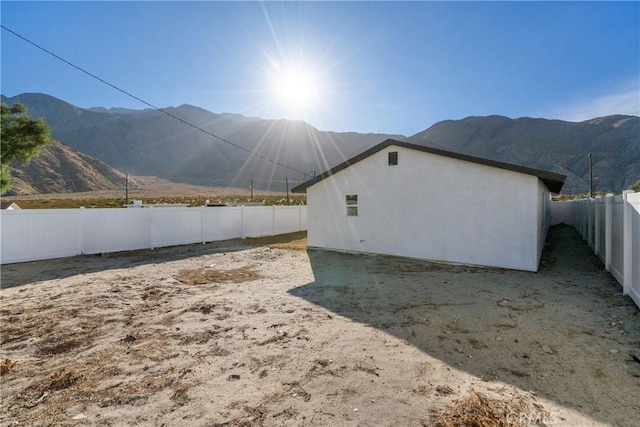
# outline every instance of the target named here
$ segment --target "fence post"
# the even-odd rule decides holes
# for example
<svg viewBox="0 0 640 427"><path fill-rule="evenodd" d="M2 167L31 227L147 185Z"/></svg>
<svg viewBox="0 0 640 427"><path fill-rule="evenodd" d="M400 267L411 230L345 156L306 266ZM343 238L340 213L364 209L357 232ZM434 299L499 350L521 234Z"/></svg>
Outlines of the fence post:
<svg viewBox="0 0 640 427"><path fill-rule="evenodd" d="M584 234L583 238L587 241L588 245L589 246L590 246L589 239L589 199L585 199L583 202L584 216Z"/></svg>
<svg viewBox="0 0 640 427"><path fill-rule="evenodd" d="M84 255L86 251L85 234L85 220L84 215L85 209L84 205L79 208L79 250L81 255Z"/></svg>
<svg viewBox="0 0 640 427"><path fill-rule="evenodd" d="M244 239L246 238L245 234L244 217L244 205L240 205L241 227L241 238Z"/></svg>
<svg viewBox="0 0 640 427"><path fill-rule="evenodd" d="M580 227L579 229L581 238L585 241L585 228L584 223L585 225L584 214L584 202L585 201L581 200L577 203L579 204L580 222Z"/></svg>
<svg viewBox="0 0 640 427"><path fill-rule="evenodd" d="M276 211L276 207L274 204L272 207L272 231L271 236L275 235L275 231Z"/></svg>
<svg viewBox="0 0 640 427"><path fill-rule="evenodd" d="M632 206L628 199L628 195L634 191L626 189L623 193L623 294L628 295L632 285L632 273L633 269L632 260L632 221L631 223L632 215Z"/></svg>
<svg viewBox="0 0 640 427"><path fill-rule="evenodd" d="M302 205L298 205L298 231L302 231L301 223L302 209Z"/></svg>
<svg viewBox="0 0 640 427"><path fill-rule="evenodd" d="M597 256L599 255L600 239L600 220L601 222L599 211L599 205L601 201L602 197L600 196L596 196L594 206L594 252Z"/></svg>
<svg viewBox="0 0 640 427"><path fill-rule="evenodd" d="M149 212L149 231L150 240L149 245L151 250L155 249L154 244L154 210L153 206L148 206Z"/></svg>
<svg viewBox="0 0 640 427"><path fill-rule="evenodd" d="M202 205L200 211L201 233L201 240L202 244L205 244L205 209L206 209L204 205Z"/></svg>
<svg viewBox="0 0 640 427"><path fill-rule="evenodd" d="M585 207L585 239L587 242L589 247L591 247L591 244L589 240L590 236L590 199L585 199L585 203L584 201Z"/></svg>
<svg viewBox="0 0 640 427"><path fill-rule="evenodd" d="M576 203L577 217L576 228L578 231L582 239L582 232L583 234L582 226L583 222L582 221L582 202L579 200L574 203Z"/></svg>
<svg viewBox="0 0 640 427"><path fill-rule="evenodd" d="M593 232L594 228L593 220L594 214L594 200L590 198L587 204L587 213L588 217L587 226L587 241L591 249L595 249L593 244L594 240Z"/></svg>
<svg viewBox="0 0 640 427"><path fill-rule="evenodd" d="M608 273L611 267L612 253L612 203L614 195L608 192L605 197L605 269Z"/></svg>

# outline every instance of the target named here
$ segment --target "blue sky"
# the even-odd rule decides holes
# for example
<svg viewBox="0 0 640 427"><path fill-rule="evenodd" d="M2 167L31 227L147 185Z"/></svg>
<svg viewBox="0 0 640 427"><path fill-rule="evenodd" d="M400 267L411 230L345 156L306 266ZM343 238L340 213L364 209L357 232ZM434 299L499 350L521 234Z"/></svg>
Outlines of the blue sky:
<svg viewBox="0 0 640 427"><path fill-rule="evenodd" d="M516 117L528 116L577 121L613 113L640 115L640 2L500 2L19 2L1 1L1 24L73 63L159 107L193 104L217 113L230 112L266 118L304 119L321 130L414 134L441 120L495 114ZM79 72L3 30L1 34L1 92L8 97L25 92L44 92L83 108L92 106L142 108L146 106ZM297 70L297 77L282 77L292 70ZM295 87L281 81L301 80Z"/></svg>

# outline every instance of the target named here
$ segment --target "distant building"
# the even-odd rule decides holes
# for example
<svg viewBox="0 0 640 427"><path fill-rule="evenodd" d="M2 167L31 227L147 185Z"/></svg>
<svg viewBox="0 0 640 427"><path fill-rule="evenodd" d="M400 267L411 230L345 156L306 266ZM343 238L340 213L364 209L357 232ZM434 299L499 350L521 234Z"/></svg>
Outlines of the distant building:
<svg viewBox="0 0 640 427"><path fill-rule="evenodd" d="M308 246L350 252L385 254L452 263L537 271L550 220L550 193L559 193L566 177L558 174L464 155L389 139L293 189L295 193L306 192L308 209Z"/></svg>
<svg viewBox="0 0 640 427"><path fill-rule="evenodd" d="M19 210L21 209L15 202L5 201L0 201L0 209L5 210Z"/></svg>
<svg viewBox="0 0 640 427"><path fill-rule="evenodd" d="M229 203L212 203L208 201L205 204L205 206L210 207L226 207L243 206L247 207L264 206L264 202L251 202Z"/></svg>
<svg viewBox="0 0 640 427"><path fill-rule="evenodd" d="M178 203L172 204L166 203L148 204L144 204L142 200L133 200L133 204L124 204L123 207L129 208L133 208L166 207L189 207L189 204L184 204Z"/></svg>

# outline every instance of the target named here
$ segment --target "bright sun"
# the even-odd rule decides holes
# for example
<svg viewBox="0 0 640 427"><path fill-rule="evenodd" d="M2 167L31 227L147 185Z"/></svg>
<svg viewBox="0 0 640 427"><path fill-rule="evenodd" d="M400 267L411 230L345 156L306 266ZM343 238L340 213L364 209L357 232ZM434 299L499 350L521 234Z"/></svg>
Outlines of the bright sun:
<svg viewBox="0 0 640 427"><path fill-rule="evenodd" d="M273 88L276 101L280 106L290 110L295 110L299 111L303 110L310 111L316 106L319 100L319 83L315 74L306 68L291 68L279 69L274 74Z"/></svg>

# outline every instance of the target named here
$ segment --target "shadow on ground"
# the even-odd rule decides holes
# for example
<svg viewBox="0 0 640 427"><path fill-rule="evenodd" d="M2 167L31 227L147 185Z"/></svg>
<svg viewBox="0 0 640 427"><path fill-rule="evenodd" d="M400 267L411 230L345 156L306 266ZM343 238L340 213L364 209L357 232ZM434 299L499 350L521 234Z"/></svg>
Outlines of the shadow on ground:
<svg viewBox="0 0 640 427"><path fill-rule="evenodd" d="M49 280L60 279L77 275L115 269L135 267L143 265L176 261L209 254L235 252L258 246L272 245L281 247L296 246L306 237L306 232L298 232L272 236L242 239L235 239L198 244L184 245L160 248L151 250L126 251L106 254L90 255L85 255L47 260L2 265L0 286L4 289Z"/></svg>
<svg viewBox="0 0 640 427"><path fill-rule="evenodd" d="M442 265L402 258L348 254L326 251L308 250L315 281L289 291L294 295L354 321L377 328L402 340L449 365L483 379L505 382L576 410L596 420L617 425L640 425L640 415L630 421L628 413L640 414L640 404L637 398L640 384L640 363L632 356L640 346L640 317L638 309L629 298L621 295L621 286L610 276L574 230L567 226L551 227L539 273Z"/></svg>

